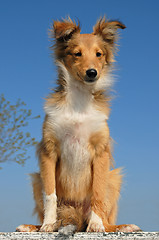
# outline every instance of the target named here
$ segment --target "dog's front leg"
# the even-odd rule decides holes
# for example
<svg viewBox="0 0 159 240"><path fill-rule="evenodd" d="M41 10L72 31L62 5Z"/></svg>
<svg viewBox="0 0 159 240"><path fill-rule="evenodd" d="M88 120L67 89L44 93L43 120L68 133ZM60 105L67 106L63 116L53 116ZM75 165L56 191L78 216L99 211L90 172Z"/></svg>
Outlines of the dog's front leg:
<svg viewBox="0 0 159 240"><path fill-rule="evenodd" d="M105 219L107 212L106 193L107 195L107 177L109 170L110 157L108 152L106 151L105 151L99 155L94 159L93 166L93 179L92 190L91 209L91 213L89 219L87 230L87 232L104 232L105 230L103 223Z"/></svg>
<svg viewBox="0 0 159 240"><path fill-rule="evenodd" d="M55 183L55 178L56 164L57 158L56 154L53 154L51 157L45 154L41 153L40 160L40 164L41 176L43 184L44 192L45 195L44 200L44 220L41 228L40 231L46 232L50 232L54 231L54 224L56 221L56 217L57 201Z"/></svg>

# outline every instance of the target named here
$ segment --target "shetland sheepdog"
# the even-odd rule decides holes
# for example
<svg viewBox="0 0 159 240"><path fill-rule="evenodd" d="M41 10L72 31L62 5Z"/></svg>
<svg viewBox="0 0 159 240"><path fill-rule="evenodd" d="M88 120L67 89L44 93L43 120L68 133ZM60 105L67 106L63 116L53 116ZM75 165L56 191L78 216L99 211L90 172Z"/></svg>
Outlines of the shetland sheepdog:
<svg viewBox="0 0 159 240"><path fill-rule="evenodd" d="M39 164L40 172L32 174L33 191L35 202L35 208L34 212L38 215L41 225L37 226L33 225L20 225L16 231L34 231L51 232L58 231L63 233L83 231L92 232L115 232L120 231L127 232L138 231L141 229L133 224L129 224L115 225L118 201L122 181L122 177L120 169L113 169L112 165L111 142L107 121L109 116L110 106L110 90L112 83L112 79L111 75L118 34L118 29L124 29L125 25L118 21L108 21L104 18L99 19L93 29L93 33L89 34L80 34L80 25L69 18L61 21L54 21L51 31L51 36L54 41L52 48L58 71L57 89L46 99L45 108L46 115L43 127L43 136L38 148Z"/></svg>

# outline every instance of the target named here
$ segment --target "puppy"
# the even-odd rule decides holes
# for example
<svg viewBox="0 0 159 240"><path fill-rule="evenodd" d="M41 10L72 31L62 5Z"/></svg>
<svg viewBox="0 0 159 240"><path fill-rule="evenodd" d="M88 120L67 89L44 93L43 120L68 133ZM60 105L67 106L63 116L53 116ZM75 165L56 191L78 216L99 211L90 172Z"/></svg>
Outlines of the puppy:
<svg viewBox="0 0 159 240"><path fill-rule="evenodd" d="M37 231L48 232L59 231L65 233L78 231L97 232L114 232L121 231L126 232L139 231L140 229L135 225L115 225L117 213L117 208L122 179L120 169L115 169L111 170L112 165L111 144L109 129L107 122L110 110L109 103L110 99L109 90L112 84L111 72L116 48L117 34L117 29L124 29L125 25L118 21L108 21L104 18L100 19L93 28L93 33L89 34L80 34L80 26L69 18L61 21L54 21L53 27L50 32L54 42L52 47L58 71L57 89L46 99L45 108L46 115L43 127L43 137L38 149L40 173L32 174L33 188L35 203L35 213L37 213L42 226L26 225L22 225L17 228L17 231Z"/></svg>

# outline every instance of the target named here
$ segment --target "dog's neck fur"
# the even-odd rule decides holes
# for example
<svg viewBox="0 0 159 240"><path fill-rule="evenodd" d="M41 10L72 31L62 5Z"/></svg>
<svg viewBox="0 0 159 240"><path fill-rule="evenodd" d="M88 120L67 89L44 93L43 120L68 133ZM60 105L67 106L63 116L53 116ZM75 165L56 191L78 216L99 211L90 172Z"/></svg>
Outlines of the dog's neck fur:
<svg viewBox="0 0 159 240"><path fill-rule="evenodd" d="M112 84L113 83L112 78L110 73L107 73L107 75L97 80L96 84L87 84L81 83L81 82L74 79L66 68L63 63L59 62L57 62L59 73L59 78L58 83L60 84L60 88L64 93L65 99L65 103L69 105L71 107L73 111L83 113L87 110L90 105L92 105L96 95L98 95L103 96L103 100L105 97L104 95L105 89L110 89L110 88Z"/></svg>
<svg viewBox="0 0 159 240"><path fill-rule="evenodd" d="M47 99L47 101L45 105L45 109L46 113L49 117L51 125L52 125L54 130L56 129L57 136L61 130L67 123L69 126L69 128L72 128L74 124L81 124L88 125L89 133L93 132L97 129L100 129L108 118L109 114L109 102L108 104L109 99L103 95L104 89L99 90L99 86L109 85L107 79L99 79L97 82L97 85L89 85L79 82L73 78L69 72L63 64L59 63L58 65L59 69L58 68L60 77L58 81L59 83L59 91L51 95L51 97ZM100 81L99 85L98 81Z"/></svg>
<svg viewBox="0 0 159 240"><path fill-rule="evenodd" d="M75 112L84 113L86 112L92 103L93 98L94 98L91 92L87 90L83 89L82 89L78 86L73 84L69 84L71 85L67 86L67 90L66 101Z"/></svg>

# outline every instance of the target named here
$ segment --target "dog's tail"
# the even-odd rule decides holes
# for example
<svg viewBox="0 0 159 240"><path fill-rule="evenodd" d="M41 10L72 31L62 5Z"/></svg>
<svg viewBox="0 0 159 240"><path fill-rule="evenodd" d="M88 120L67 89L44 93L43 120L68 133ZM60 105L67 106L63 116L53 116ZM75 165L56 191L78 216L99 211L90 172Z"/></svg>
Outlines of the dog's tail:
<svg viewBox="0 0 159 240"><path fill-rule="evenodd" d="M40 223L42 223L44 218L44 209L43 194L42 183L41 178L39 173L32 173L34 174L30 174L30 176L32 180L33 194L35 202L35 206L33 214L37 214L38 216L39 221L40 219Z"/></svg>
<svg viewBox="0 0 159 240"><path fill-rule="evenodd" d="M55 224L55 231L57 231L61 234L67 235L72 234L75 232L78 232L85 231L87 225L83 215L83 211L82 207L76 207L64 205L62 205L57 208L57 221Z"/></svg>

